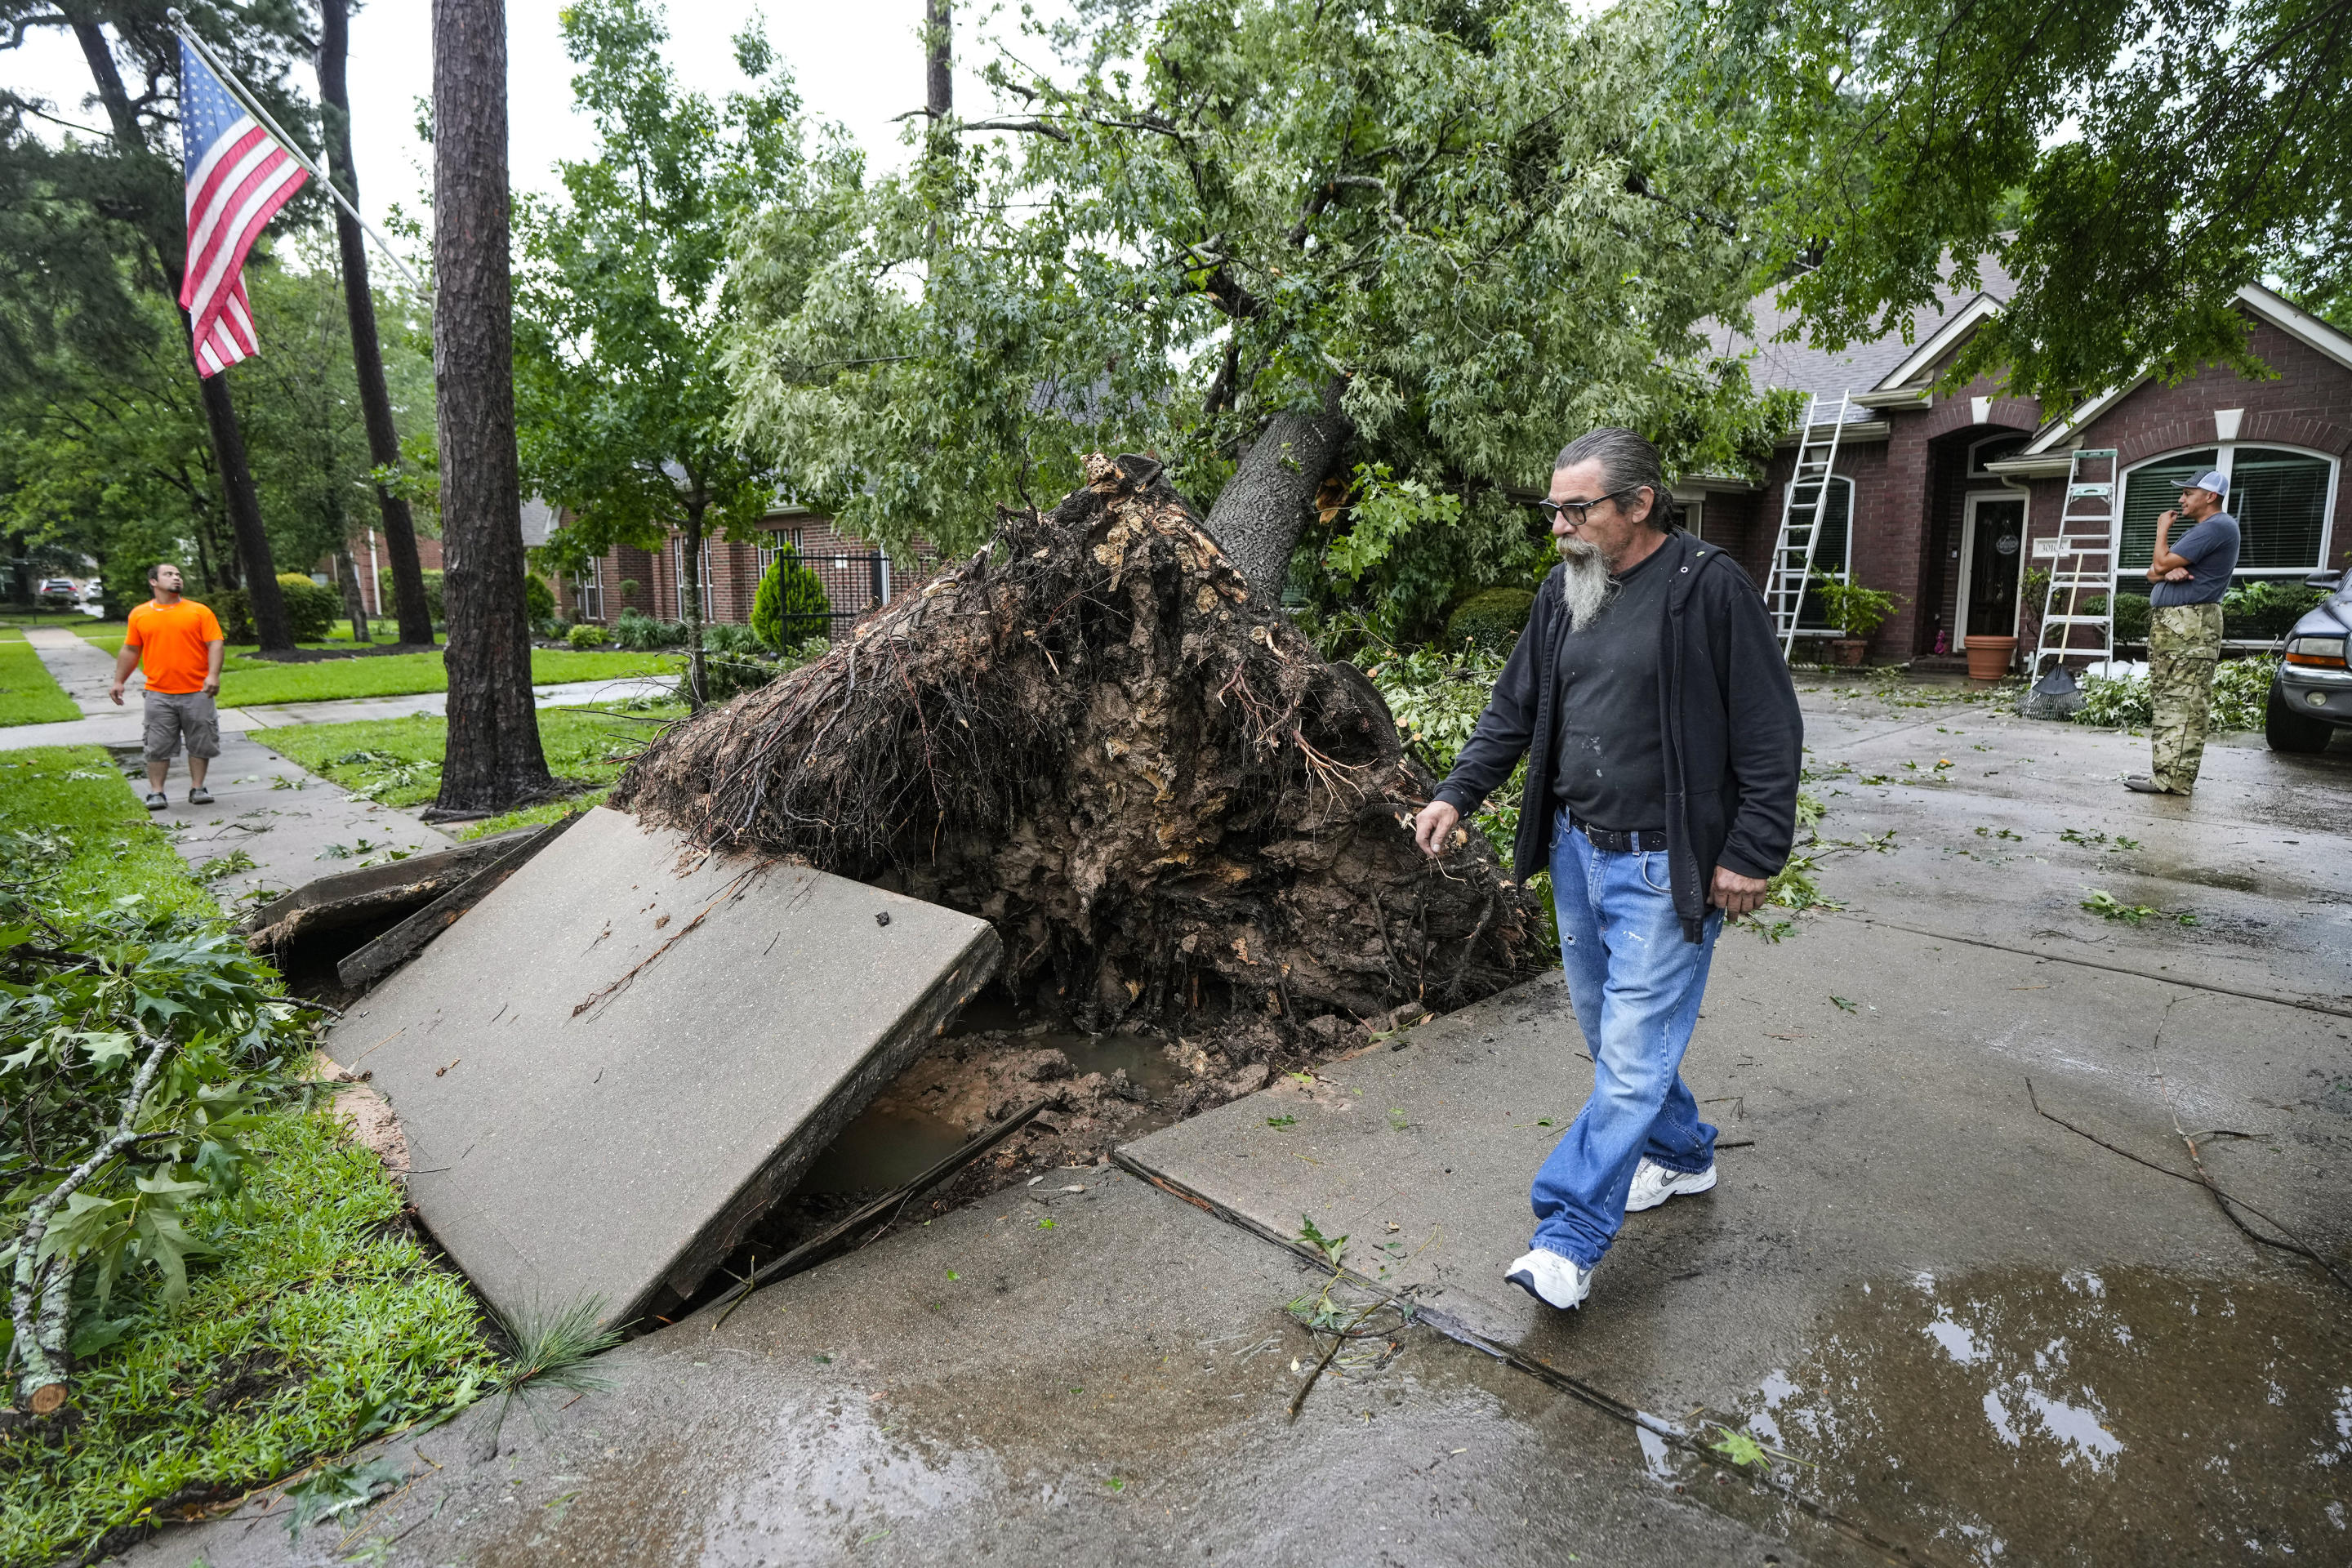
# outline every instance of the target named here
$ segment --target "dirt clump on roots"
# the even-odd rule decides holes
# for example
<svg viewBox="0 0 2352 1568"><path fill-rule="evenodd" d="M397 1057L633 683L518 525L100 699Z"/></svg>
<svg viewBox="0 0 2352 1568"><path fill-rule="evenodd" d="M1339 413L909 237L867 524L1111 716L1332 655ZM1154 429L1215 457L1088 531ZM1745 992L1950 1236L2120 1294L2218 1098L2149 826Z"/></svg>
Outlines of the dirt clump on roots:
<svg viewBox="0 0 2352 1568"><path fill-rule="evenodd" d="M1439 859L1420 853L1411 826L1436 781L1402 749L1386 703L1360 670L1328 661L1228 561L1152 458L1090 457L1087 483L1049 511L1005 511L989 545L865 620L819 660L669 730L628 768L611 801L713 848L781 856L990 919L1004 941L1003 993L1026 1016L1048 1017L1087 1035L1116 1029L1208 1045L1223 1084L1253 1062L1343 1055L1405 1010L1444 1011L1490 994L1546 965L1534 903L1477 833L1458 831Z"/></svg>

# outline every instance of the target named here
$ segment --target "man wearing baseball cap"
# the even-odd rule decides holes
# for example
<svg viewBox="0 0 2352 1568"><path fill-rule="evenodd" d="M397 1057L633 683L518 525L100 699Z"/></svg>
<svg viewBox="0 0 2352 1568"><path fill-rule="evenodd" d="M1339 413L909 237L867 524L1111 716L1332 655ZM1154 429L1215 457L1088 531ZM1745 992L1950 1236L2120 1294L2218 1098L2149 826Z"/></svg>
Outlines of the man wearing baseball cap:
<svg viewBox="0 0 2352 1568"><path fill-rule="evenodd" d="M2216 469L2179 482L2179 505L2158 515L2148 580L2153 584L2148 639L2153 713L2151 775L2126 778L2126 787L2137 792L2189 795L2194 786L2208 733L2211 682L2219 658L2223 620L2221 598L2231 584L2240 552L2239 521L2223 509L2229 479ZM2168 541L2172 527L2184 517L2193 525L2175 543Z"/></svg>

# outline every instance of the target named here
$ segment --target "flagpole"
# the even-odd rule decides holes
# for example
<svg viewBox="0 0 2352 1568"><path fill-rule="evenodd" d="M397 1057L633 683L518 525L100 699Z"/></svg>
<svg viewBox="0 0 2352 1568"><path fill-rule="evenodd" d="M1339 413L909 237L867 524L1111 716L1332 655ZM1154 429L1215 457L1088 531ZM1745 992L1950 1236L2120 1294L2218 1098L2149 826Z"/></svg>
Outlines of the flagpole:
<svg viewBox="0 0 2352 1568"><path fill-rule="evenodd" d="M329 177L275 121L254 93L214 51L187 26L184 13L175 7L166 10L167 20L180 37L196 50L230 89L239 95L240 103L271 132L297 163L319 180L331 198L373 239L382 252L420 294L430 297L430 291L376 229L368 223Z"/></svg>

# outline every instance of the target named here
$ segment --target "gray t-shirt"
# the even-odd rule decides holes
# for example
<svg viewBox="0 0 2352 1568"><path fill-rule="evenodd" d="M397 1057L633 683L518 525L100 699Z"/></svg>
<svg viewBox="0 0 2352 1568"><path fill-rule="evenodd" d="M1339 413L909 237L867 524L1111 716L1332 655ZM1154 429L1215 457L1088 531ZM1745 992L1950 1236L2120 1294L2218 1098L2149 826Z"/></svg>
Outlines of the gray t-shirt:
<svg viewBox="0 0 2352 1568"><path fill-rule="evenodd" d="M1654 567L1670 552L1659 549L1620 578L1614 597L1585 626L1571 627L1559 641L1556 670L1554 795L1576 817L1596 827L1614 831L1662 830L1666 826L1659 667L1669 574Z"/></svg>
<svg viewBox="0 0 2352 1568"><path fill-rule="evenodd" d="M2190 562L2190 578L2182 582L2158 582L2151 586L2151 606L2158 608L2220 602L2230 586L2240 552L2241 534L2237 520L2223 510L2211 514L2169 542L2168 551Z"/></svg>

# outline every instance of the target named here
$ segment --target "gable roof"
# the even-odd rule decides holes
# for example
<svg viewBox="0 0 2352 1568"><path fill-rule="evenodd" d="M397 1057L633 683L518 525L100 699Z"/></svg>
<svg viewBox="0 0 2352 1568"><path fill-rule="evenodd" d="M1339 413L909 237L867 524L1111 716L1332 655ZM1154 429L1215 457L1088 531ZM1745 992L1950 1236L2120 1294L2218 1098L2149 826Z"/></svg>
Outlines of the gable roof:
<svg viewBox="0 0 2352 1568"><path fill-rule="evenodd" d="M2252 283L2237 290L2235 305L2348 369L2352 369L2352 337L2328 325L2263 286ZM2148 372L2104 390L2044 426L2018 456L2031 458L2049 453L2118 404L2149 379Z"/></svg>
<svg viewBox="0 0 2352 1568"><path fill-rule="evenodd" d="M1800 326L1801 312L1780 305L1777 288L1759 296L1749 304L1755 331L1744 333L1711 318L1696 327L1718 355L1750 355L1750 378L1760 387L1794 390L1827 399L1903 384L1914 362L1931 365L1955 341L2014 294L2015 283L1990 256L1979 260L1981 289L1946 287L1934 302L1912 313L1898 331L1834 351L1817 348L1802 340L1780 342L1781 334ZM1869 408L1855 406L1848 418L1858 420L1876 417Z"/></svg>

